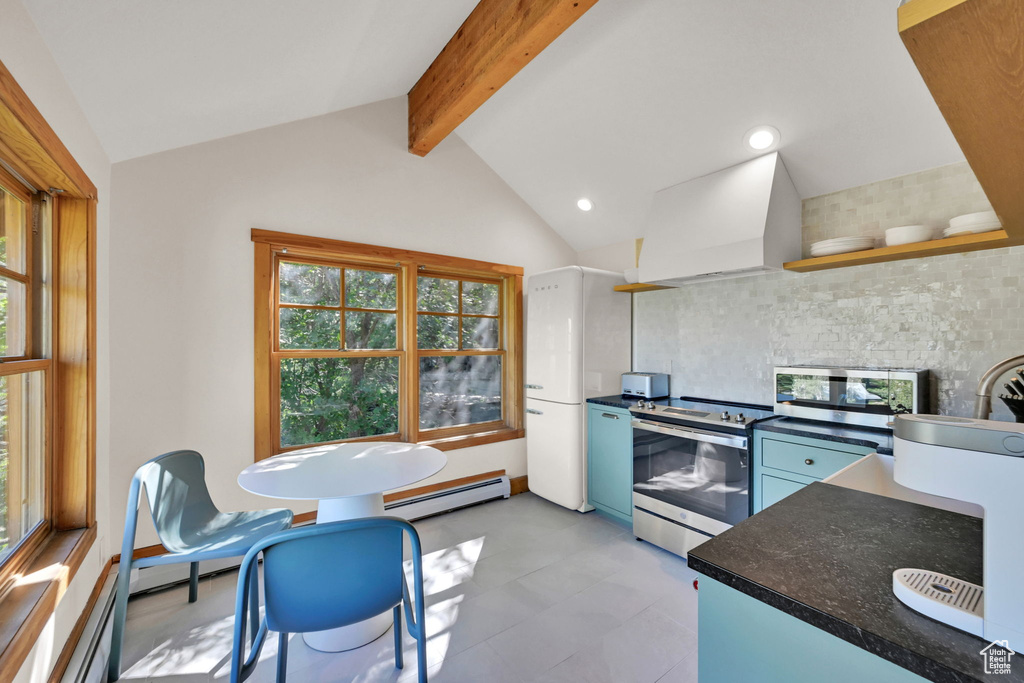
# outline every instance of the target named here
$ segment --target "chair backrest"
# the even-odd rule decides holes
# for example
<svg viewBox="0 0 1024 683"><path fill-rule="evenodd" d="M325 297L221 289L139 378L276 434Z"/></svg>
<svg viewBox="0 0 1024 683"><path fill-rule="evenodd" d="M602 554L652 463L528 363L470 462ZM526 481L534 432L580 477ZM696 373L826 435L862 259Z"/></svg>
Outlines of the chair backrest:
<svg viewBox="0 0 1024 683"><path fill-rule="evenodd" d="M147 462L138 469L136 475L144 486L157 533L162 544L171 552L185 552L191 548L190 540L196 531L202 528L219 513L210 496L205 480L205 468L203 458L197 451L183 450L161 455Z"/></svg>
<svg viewBox="0 0 1024 683"><path fill-rule="evenodd" d="M280 532L267 538L251 551L243 568L261 547L264 559L265 613L268 628L273 631L293 633L335 628L364 620L394 607L402 600L404 587L403 558L403 531L410 534L418 555L419 545L414 527L406 521L391 517L377 517L313 525Z"/></svg>

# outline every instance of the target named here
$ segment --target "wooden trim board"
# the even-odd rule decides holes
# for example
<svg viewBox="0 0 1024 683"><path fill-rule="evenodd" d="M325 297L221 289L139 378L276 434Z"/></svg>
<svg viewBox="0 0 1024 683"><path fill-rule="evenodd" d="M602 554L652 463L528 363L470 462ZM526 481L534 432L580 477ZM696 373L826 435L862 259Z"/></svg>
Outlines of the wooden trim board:
<svg viewBox="0 0 1024 683"><path fill-rule="evenodd" d="M51 187L59 189L70 196L81 198L96 198L97 189L4 65L0 61L0 141L14 158L6 159L23 178L42 184L35 189L44 191Z"/></svg>
<svg viewBox="0 0 1024 683"><path fill-rule="evenodd" d="M322 238L256 229L251 229L251 238L252 242L270 244L274 250L288 249L289 253L321 255L326 251L361 257L393 266L397 263L410 262L436 268L464 271L492 272L499 275L523 275L524 271L522 267L416 251L358 243L326 238Z"/></svg>
<svg viewBox="0 0 1024 683"><path fill-rule="evenodd" d="M899 7L897 11L898 19L898 31L902 32L912 27L922 23L969 0L913 0Z"/></svg>
<svg viewBox="0 0 1024 683"><path fill-rule="evenodd" d="M54 311L53 340L56 434L53 464L54 476L54 524L57 529L71 529L91 526L95 520L95 355L95 239L96 201L62 197L57 199L54 211L54 248L57 253L54 266Z"/></svg>
<svg viewBox="0 0 1024 683"><path fill-rule="evenodd" d="M516 495L527 492L529 491L528 482L528 475L524 475L519 477L510 478L511 495Z"/></svg>
<svg viewBox="0 0 1024 683"><path fill-rule="evenodd" d="M22 581L17 582L0 598L0 611L5 616L0 622L0 683L8 683L14 679L78 571L88 551L96 539L96 526L85 529L55 532L29 565Z"/></svg>

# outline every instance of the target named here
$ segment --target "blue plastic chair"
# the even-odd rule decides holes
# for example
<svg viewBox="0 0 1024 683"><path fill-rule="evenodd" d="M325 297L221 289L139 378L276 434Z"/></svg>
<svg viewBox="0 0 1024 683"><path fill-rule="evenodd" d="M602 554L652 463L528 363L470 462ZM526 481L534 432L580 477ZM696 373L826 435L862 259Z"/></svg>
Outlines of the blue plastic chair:
<svg viewBox="0 0 1024 683"><path fill-rule="evenodd" d="M119 677L131 571L135 568L186 562L190 563L189 603L196 602L198 595L199 561L244 556L254 544L267 536L291 527L293 513L286 509L223 513L214 505L205 482L205 468L202 456L196 451L180 450L157 456L140 467L132 479L127 505L125 526L117 580L111 650L108 668L108 681L116 681ZM159 556L133 559L140 495L145 488L153 520L159 539L168 552ZM258 584L253 580L251 588L258 604Z"/></svg>
<svg viewBox="0 0 1024 683"><path fill-rule="evenodd" d="M404 603L410 633L417 641L418 681L427 682L421 545L414 527L404 520L392 517L373 517L301 527L281 532L264 539L251 548L242 562L237 586L230 682L239 683L252 675L269 631L279 632L277 683L286 682L288 634L337 628L359 622L391 609L393 614L396 668L403 668L401 611ZM263 553L264 614L248 656L243 661L247 611L258 616L258 603L251 598L252 579L258 576L258 555ZM415 599L411 601L403 567L403 531L411 540Z"/></svg>

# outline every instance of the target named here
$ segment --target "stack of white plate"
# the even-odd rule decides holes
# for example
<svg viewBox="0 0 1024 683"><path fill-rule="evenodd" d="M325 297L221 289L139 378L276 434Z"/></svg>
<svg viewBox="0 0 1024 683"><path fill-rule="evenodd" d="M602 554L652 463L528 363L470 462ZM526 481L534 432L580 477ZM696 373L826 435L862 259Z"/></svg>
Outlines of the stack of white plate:
<svg viewBox="0 0 1024 683"><path fill-rule="evenodd" d="M875 238L871 237L845 237L826 240L812 244L810 250L812 257L826 256L859 251L873 248L875 243Z"/></svg>
<svg viewBox="0 0 1024 683"><path fill-rule="evenodd" d="M1002 227L997 215L994 211L985 211L981 212L968 214L956 217L950 220L950 226L944 230L945 237L951 237L957 235L973 233L982 233L998 229Z"/></svg>

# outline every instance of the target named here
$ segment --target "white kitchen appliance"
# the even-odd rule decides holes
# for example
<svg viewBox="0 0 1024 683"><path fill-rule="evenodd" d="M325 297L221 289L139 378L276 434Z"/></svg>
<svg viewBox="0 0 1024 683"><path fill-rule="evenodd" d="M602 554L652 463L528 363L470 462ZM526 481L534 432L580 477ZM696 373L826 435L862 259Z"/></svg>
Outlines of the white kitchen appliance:
<svg viewBox="0 0 1024 683"><path fill-rule="evenodd" d="M631 294L613 291L615 285L626 284L622 274L574 266L532 275L527 282L526 407L526 433L528 480L530 491L569 509L584 511L591 509L586 502L586 443L585 402L588 397L619 393L621 374L630 369L631 345Z"/></svg>
<svg viewBox="0 0 1024 683"><path fill-rule="evenodd" d="M894 572L894 592L907 605L932 618L991 641L1006 640L1013 649L1024 652L1024 581L1020 580L1024 559L1024 545L1020 541L1021 522L1024 518L1024 496L1020 493L1024 479L1024 424L929 415L897 415L895 419L894 478L897 483L923 492L978 504L984 509L983 528L983 587L921 568L901 568Z"/></svg>
<svg viewBox="0 0 1024 683"><path fill-rule="evenodd" d="M669 376L664 373L628 372L622 374L621 385L621 394L625 397L652 399L664 398L669 396Z"/></svg>

